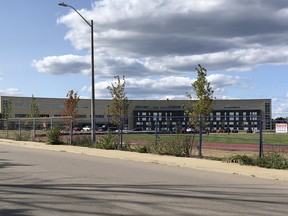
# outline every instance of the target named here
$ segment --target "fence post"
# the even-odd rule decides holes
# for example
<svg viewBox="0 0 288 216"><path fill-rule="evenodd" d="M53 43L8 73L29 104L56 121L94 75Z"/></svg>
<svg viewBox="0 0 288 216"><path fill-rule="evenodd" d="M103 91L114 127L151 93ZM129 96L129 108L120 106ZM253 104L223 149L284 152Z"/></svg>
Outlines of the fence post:
<svg viewBox="0 0 288 216"><path fill-rule="evenodd" d="M8 126L9 122L8 124L8 119L4 120L6 121L6 139L8 139L8 135L9 125Z"/></svg>
<svg viewBox="0 0 288 216"><path fill-rule="evenodd" d="M262 116L260 113L260 117L259 128L260 126L259 130L260 128L259 135L259 157L261 158L263 155L263 127Z"/></svg>
<svg viewBox="0 0 288 216"><path fill-rule="evenodd" d="M118 134L119 132L120 145L120 149L122 149L123 143L123 118L121 115L119 118L120 121L119 124L120 122L119 127L119 131Z"/></svg>
<svg viewBox="0 0 288 216"><path fill-rule="evenodd" d="M71 146L72 142L73 136L72 138L73 134L73 117L72 116L68 117L70 118L70 132L69 143Z"/></svg>
<svg viewBox="0 0 288 216"><path fill-rule="evenodd" d="M19 137L21 137L21 121L19 117L18 122L18 127L19 133Z"/></svg>
<svg viewBox="0 0 288 216"><path fill-rule="evenodd" d="M158 144L158 119L156 115L155 129L155 134L156 138L155 136L155 142L157 146Z"/></svg>
<svg viewBox="0 0 288 216"><path fill-rule="evenodd" d="M199 118L199 150L198 157L201 158L202 158L202 116L200 113Z"/></svg>
<svg viewBox="0 0 288 216"><path fill-rule="evenodd" d="M36 130L35 125L36 127L35 123L36 125L35 118L33 118L33 127L32 138L34 141L35 137Z"/></svg>

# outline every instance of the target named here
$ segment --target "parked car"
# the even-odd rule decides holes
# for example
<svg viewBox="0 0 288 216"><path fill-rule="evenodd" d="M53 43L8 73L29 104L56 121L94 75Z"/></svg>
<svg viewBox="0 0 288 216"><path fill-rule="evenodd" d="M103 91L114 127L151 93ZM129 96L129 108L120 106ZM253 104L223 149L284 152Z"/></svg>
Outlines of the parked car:
<svg viewBox="0 0 288 216"><path fill-rule="evenodd" d="M238 130L237 129L233 129L232 132L233 133L238 133Z"/></svg>
<svg viewBox="0 0 288 216"><path fill-rule="evenodd" d="M253 133L252 129L247 129L246 133Z"/></svg>
<svg viewBox="0 0 288 216"><path fill-rule="evenodd" d="M73 127L73 131L81 131L80 127Z"/></svg>
<svg viewBox="0 0 288 216"><path fill-rule="evenodd" d="M217 132L216 129L212 129L211 128L210 133L216 133Z"/></svg>
<svg viewBox="0 0 288 216"><path fill-rule="evenodd" d="M221 128L220 128L215 132L218 133L223 133L225 131Z"/></svg>
<svg viewBox="0 0 288 216"><path fill-rule="evenodd" d="M144 130L140 127L137 127L132 130L134 131L140 131Z"/></svg>
<svg viewBox="0 0 288 216"><path fill-rule="evenodd" d="M88 126L86 126L81 129L84 131L90 131L92 129Z"/></svg>
<svg viewBox="0 0 288 216"><path fill-rule="evenodd" d="M230 133L231 131L231 129L229 127L224 129L224 133Z"/></svg>
<svg viewBox="0 0 288 216"><path fill-rule="evenodd" d="M253 133L258 134L260 133L260 130L256 129L254 129Z"/></svg>

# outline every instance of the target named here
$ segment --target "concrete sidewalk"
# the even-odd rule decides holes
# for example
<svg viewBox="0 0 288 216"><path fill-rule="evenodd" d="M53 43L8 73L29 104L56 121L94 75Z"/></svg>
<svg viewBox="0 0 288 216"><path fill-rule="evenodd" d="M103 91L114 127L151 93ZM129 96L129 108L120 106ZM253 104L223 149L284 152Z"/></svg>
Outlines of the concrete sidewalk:
<svg viewBox="0 0 288 216"><path fill-rule="evenodd" d="M238 164L226 163L218 161L214 161L205 159L189 158L184 158L169 156L163 156L151 154L131 152L112 150L106 150L90 148L73 146L63 145L50 145L43 143L24 141L17 141L2 139L0 139L0 145L10 145L29 148L45 150L64 152L80 154L103 157L122 159L143 162L160 164L170 166L184 167L189 168L209 171L243 175L254 177L262 178L285 181L288 181L288 170L281 170L269 169L251 166L243 166Z"/></svg>

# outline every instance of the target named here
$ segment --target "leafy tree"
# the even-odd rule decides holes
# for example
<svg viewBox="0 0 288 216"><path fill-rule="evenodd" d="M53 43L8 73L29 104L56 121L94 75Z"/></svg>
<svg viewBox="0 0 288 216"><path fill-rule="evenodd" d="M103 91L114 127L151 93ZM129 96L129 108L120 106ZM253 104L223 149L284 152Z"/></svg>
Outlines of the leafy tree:
<svg viewBox="0 0 288 216"><path fill-rule="evenodd" d="M209 123L208 119L210 118L210 115L212 111L213 95L214 92L210 84L207 80L206 75L207 77L207 70L199 64L197 69L196 67L197 74L197 78L195 82L191 83L194 95L198 99L194 100L192 94L188 93L189 92L186 93L189 98L190 102L190 104L189 105L185 107L185 114L190 117L189 118L190 124L192 124L193 125L195 129L202 130L202 129L207 127ZM202 154L201 149L202 143L201 145L199 141L199 155L201 158ZM194 141L194 137L192 143L190 147L190 152L192 151L193 143ZM194 136L195 138L195 134L194 132Z"/></svg>
<svg viewBox="0 0 288 216"><path fill-rule="evenodd" d="M4 124L5 129L6 127L6 138L8 138L8 133L9 119L11 116L12 108L12 104L10 100L10 99L7 101L3 101L3 118L5 119Z"/></svg>
<svg viewBox="0 0 288 216"><path fill-rule="evenodd" d="M112 106L109 107L109 112L111 116L111 119L112 123L118 126L119 131L123 129L123 126L126 119L127 119L128 113L129 104L128 99L126 95L125 89L126 83L124 75L121 82L121 80L119 76L113 76L118 80L115 82L110 84L112 85L107 87L111 95L112 99ZM120 133L120 147L122 147L122 133Z"/></svg>
<svg viewBox="0 0 288 216"><path fill-rule="evenodd" d="M196 81L191 84L194 94L195 95L197 99L195 100L193 99L193 95L187 92L186 94L188 98L189 96L190 102L189 106L185 106L185 114L189 116L192 124L199 127L199 116L201 116L208 119L212 111L213 95L214 92L211 86L210 87L210 82L208 82L206 77L207 75L207 70L199 64L197 69L196 67L197 74L197 78ZM205 126L207 125L202 125Z"/></svg>
<svg viewBox="0 0 288 216"><path fill-rule="evenodd" d="M64 101L64 109L61 114L62 116L67 117L72 117L72 122L75 122L75 118L79 117L78 116L78 110L77 108L79 100L80 102L80 97L79 97L77 92L75 92L72 90L71 90L67 93L66 98L67 96L67 100ZM69 129L70 126L70 119L65 118L64 120L65 124Z"/></svg>
<svg viewBox="0 0 288 216"><path fill-rule="evenodd" d="M39 117L39 113L40 113L38 105L36 104L36 100L34 96L35 95L32 95L32 99L30 107L30 116L31 118L35 118Z"/></svg>
<svg viewBox="0 0 288 216"><path fill-rule="evenodd" d="M110 84L112 85L107 87L111 95L112 99L112 106L109 106L109 112L111 116L111 120L115 125L120 126L121 121L119 120L122 118L124 118L128 116L128 110L129 104L128 99L126 95L125 89L126 83L125 78L123 75L122 83L119 76L115 76L113 77L117 79L117 82L113 83Z"/></svg>
<svg viewBox="0 0 288 216"><path fill-rule="evenodd" d="M4 101L3 106L3 118L7 120L11 117L12 108L12 104L10 100L6 101Z"/></svg>
<svg viewBox="0 0 288 216"><path fill-rule="evenodd" d="M36 99L35 99L34 95L32 95L32 99L30 107L30 117L33 118L33 137L35 137L35 133L37 125L35 118L39 117L39 109L36 103Z"/></svg>

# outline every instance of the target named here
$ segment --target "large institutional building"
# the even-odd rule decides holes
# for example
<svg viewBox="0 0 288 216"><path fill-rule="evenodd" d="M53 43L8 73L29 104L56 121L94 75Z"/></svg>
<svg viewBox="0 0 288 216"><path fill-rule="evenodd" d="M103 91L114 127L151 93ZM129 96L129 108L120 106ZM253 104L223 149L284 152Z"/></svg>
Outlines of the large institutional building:
<svg viewBox="0 0 288 216"><path fill-rule="evenodd" d="M210 118L210 124L209 126L211 130L216 130L220 128L227 128L240 130L255 129L259 129L261 123L263 129L267 130L271 129L271 99L251 99L247 100L213 100L213 113ZM189 100L129 100L129 111L126 128L130 130L137 128L144 130L155 130L156 126L158 130L169 130L178 127L189 127L189 118L184 115L184 106L188 104ZM32 97L20 97L0 96L0 113L3 114L3 109L8 101L11 105L11 118L22 118L29 117L31 110ZM40 117L60 117L64 107L64 102L67 98L34 98L40 112ZM109 107L113 105L111 100L95 100L95 120L97 128L110 123ZM78 104L79 122L80 126L89 125L91 116L91 99L81 99Z"/></svg>

